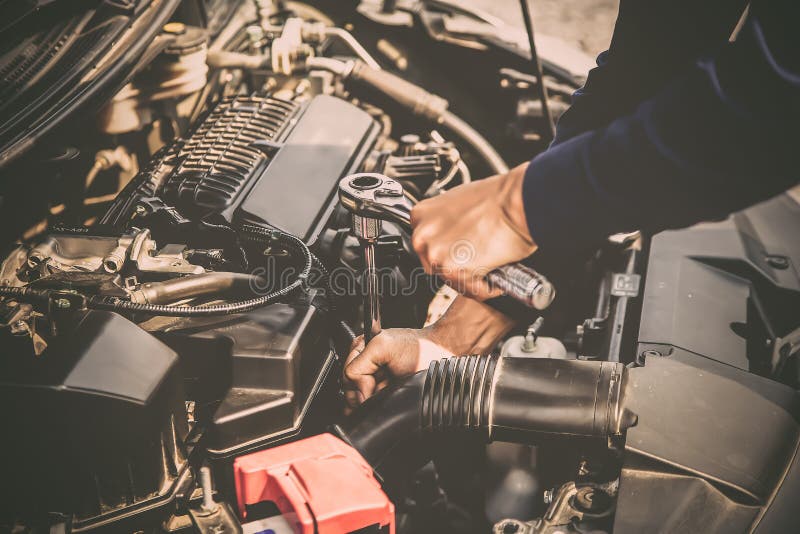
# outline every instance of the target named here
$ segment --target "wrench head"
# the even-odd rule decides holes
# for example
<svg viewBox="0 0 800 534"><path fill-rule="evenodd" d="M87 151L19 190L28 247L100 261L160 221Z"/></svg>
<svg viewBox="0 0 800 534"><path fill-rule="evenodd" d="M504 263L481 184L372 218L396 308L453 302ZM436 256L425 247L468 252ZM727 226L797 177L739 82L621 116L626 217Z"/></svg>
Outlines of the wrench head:
<svg viewBox="0 0 800 534"><path fill-rule="evenodd" d="M364 217L407 223L406 219L410 216L411 202L405 197L402 185L397 181L378 173L358 173L344 177L339 183L339 196L341 204L352 213Z"/></svg>

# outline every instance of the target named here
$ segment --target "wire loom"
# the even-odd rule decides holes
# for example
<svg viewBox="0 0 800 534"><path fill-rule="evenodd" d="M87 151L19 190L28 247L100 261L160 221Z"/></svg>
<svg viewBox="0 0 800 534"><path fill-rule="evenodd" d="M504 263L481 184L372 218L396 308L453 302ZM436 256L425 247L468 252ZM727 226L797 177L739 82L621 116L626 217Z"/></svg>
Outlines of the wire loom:
<svg viewBox="0 0 800 534"><path fill-rule="evenodd" d="M241 301L223 304L200 306L179 306L157 305L136 303L114 297L106 297L94 296L86 300L87 307L92 309L148 313L162 316L189 317L225 315L250 311L270 304L304 287L312 269L313 256L305 243L295 236L276 230L268 230L254 225L244 224L240 230L246 237L261 242L270 243L278 241L300 252L304 262L303 268L294 281L284 287L265 295ZM41 301L49 299L52 292L48 290L40 290L23 287L0 286L0 296L12 297L22 301Z"/></svg>

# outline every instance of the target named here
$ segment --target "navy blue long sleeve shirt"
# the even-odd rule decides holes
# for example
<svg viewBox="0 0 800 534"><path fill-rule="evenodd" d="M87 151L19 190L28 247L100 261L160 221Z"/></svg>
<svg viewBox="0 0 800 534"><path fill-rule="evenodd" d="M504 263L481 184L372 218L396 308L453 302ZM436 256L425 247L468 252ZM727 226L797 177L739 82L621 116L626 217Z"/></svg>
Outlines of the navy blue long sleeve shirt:
<svg viewBox="0 0 800 534"><path fill-rule="evenodd" d="M533 160L526 173L523 190L526 215L532 237L542 251L564 260L582 257L610 234L638 230L650 233L716 219L785 191L800 180L800 0L753 0L744 26L733 41L729 39L747 3L739 0L622 0L610 49L600 55L583 88L574 94L572 107L560 118L552 146Z"/></svg>

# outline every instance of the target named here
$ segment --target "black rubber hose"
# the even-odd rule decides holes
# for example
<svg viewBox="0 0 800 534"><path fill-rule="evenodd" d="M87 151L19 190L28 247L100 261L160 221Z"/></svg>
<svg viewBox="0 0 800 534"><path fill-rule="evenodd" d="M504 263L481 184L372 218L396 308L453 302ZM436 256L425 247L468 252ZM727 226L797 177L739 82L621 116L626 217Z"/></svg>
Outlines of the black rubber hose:
<svg viewBox="0 0 800 534"><path fill-rule="evenodd" d="M486 139L466 122L447 109L448 103L445 99L429 92L422 88L388 71L374 69L360 61L356 61L350 71L346 75L346 80L363 83L373 88L409 110L414 114L425 118L442 125L470 146L487 164L496 174L505 174L509 169L502 157Z"/></svg>
<svg viewBox="0 0 800 534"><path fill-rule="evenodd" d="M49 290L40 289L36 289L28 287L0 286L0 297L7 297L25 302L46 302L51 293Z"/></svg>
<svg viewBox="0 0 800 534"><path fill-rule="evenodd" d="M494 173L499 174L504 174L509 171L509 167L500 155L486 139L467 123L455 114L449 111L445 111L440 118L441 124L464 141L484 160Z"/></svg>
<svg viewBox="0 0 800 534"><path fill-rule="evenodd" d="M604 439L621 434L636 422L636 417L625 409L623 396L626 368L620 363L530 358L499 358L492 356L465 356L434 361L427 370L416 374L398 386L380 392L354 413L345 428L346 437L380 473L384 467L395 471L399 462L405 470L417 467L430 458L422 457L432 449L427 441L442 433L467 432L487 441L493 440L532 444L545 439L570 437Z"/></svg>
<svg viewBox="0 0 800 534"><path fill-rule="evenodd" d="M306 244L299 238L290 234L274 230L268 230L257 226L245 224L240 228L244 236L259 241L263 240L271 242L277 240L301 252L304 260L304 267L293 282L280 289L265 295L241 301L215 305L187 306L174 306L136 303L114 297L93 296L86 300L88 308L112 311L122 311L146 313L160 316L183 317L213 316L247 312L275 302L304 287L312 268L312 255ZM50 291L0 286L0 296L8 296L23 300L33 300L40 301L49 299Z"/></svg>

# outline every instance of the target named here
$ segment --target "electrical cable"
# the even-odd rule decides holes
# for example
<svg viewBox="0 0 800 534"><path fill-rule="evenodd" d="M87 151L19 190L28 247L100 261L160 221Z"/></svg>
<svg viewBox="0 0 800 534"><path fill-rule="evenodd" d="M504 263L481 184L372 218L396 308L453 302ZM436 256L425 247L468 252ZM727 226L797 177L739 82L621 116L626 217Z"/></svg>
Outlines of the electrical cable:
<svg viewBox="0 0 800 534"><path fill-rule="evenodd" d="M304 261L304 266L293 282L273 292L254 298L225 304L190 306L178 306L143 304L120 299L116 297L96 296L89 297L86 301L87 307L91 309L148 313L161 316L182 317L190 317L226 315L251 311L277 301L304 287L311 271L313 261L312 254L305 243L295 236L276 230L268 230L254 225L244 224L241 228L244 235L249 238L266 242L280 241L300 252ZM38 301L47 300L53 292L23 287L0 286L0 296L12 297L24 301L34 300Z"/></svg>

